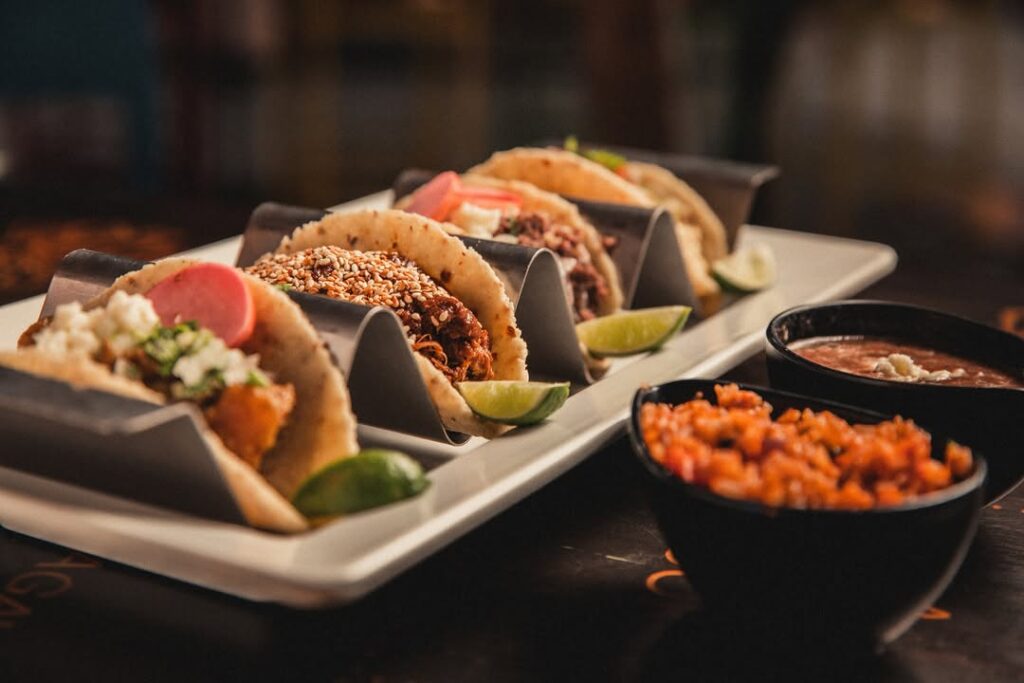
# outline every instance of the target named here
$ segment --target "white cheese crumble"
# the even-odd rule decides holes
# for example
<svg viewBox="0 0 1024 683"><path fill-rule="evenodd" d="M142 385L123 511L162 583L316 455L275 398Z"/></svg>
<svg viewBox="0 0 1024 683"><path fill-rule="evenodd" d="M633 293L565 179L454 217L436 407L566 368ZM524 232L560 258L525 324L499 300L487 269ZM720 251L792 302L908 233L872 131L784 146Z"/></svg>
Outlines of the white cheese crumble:
<svg viewBox="0 0 1024 683"><path fill-rule="evenodd" d="M144 296L116 291L105 305L85 312L79 302L61 305L56 309L51 323L34 336L35 346L44 353L59 357L93 357L105 349L115 355L112 371L122 376L139 378L139 370L132 362L123 357L131 350L146 341L160 327L160 320L150 300ZM247 355L240 350L229 348L207 329L197 331L187 330L178 333L173 340L182 354L175 362L171 372L187 388L199 386L211 372L218 372L225 386L248 383L253 375L261 377L258 354Z"/></svg>
<svg viewBox="0 0 1024 683"><path fill-rule="evenodd" d="M462 228L468 236L490 238L498 229L504 212L499 208L489 209L475 205L469 202L464 202L450 214L448 221Z"/></svg>
<svg viewBox="0 0 1024 683"><path fill-rule="evenodd" d="M941 382L964 376L967 372L963 369L927 371L921 366L917 365L909 355L897 353L893 353L876 361L874 369L888 379L899 381L912 382L926 381L931 382Z"/></svg>
<svg viewBox="0 0 1024 683"><path fill-rule="evenodd" d="M80 303L76 302L62 305L57 308L50 324L36 335L34 339L37 347L44 353L57 356L89 356L97 352L106 342L115 353L123 353L147 337L159 324L159 319L149 300L139 295L129 295L122 291L116 291L111 297L105 307L84 311Z"/></svg>
<svg viewBox="0 0 1024 683"><path fill-rule="evenodd" d="M193 347L176 361L172 369L172 374L180 379L186 387L198 386L209 373L219 371L226 386L247 383L251 373L258 371L259 356L255 354L248 356L238 349L228 348L221 339L209 335L205 343L201 343L197 348Z"/></svg>

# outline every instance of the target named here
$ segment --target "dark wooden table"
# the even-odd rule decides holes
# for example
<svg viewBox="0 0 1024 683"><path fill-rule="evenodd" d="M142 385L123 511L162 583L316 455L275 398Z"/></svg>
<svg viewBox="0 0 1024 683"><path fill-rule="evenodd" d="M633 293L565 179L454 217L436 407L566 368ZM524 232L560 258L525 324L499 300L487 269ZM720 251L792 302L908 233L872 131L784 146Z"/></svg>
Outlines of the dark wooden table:
<svg viewBox="0 0 1024 683"><path fill-rule="evenodd" d="M743 680L1024 681L1024 490L1019 490L984 512L976 542L954 583L932 610L880 658L847 662L808 655L806 661L777 661L707 627L698 599L672 561L643 498L628 447L621 438L566 475L355 605L327 612L305 613L232 599L0 531L0 681L95 680L181 681L268 680L346 681ZM974 274L927 279L902 272L866 293L871 296L927 303L992 323L999 305L1024 302L1024 290ZM729 372L729 377L757 384L766 382L762 355Z"/></svg>

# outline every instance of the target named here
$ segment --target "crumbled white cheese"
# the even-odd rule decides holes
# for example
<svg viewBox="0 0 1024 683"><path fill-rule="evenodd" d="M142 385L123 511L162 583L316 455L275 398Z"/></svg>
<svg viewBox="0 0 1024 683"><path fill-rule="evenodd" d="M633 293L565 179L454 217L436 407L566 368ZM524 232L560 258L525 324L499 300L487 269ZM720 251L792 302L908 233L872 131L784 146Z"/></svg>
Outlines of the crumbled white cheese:
<svg viewBox="0 0 1024 683"><path fill-rule="evenodd" d="M489 209L475 205L469 202L464 202L450 214L448 221L462 228L468 236L490 238L498 230L503 214L500 208Z"/></svg>
<svg viewBox="0 0 1024 683"><path fill-rule="evenodd" d="M112 371L122 376L138 378L138 368L121 356L150 337L161 323L149 299L139 294L130 295L118 290L113 294L104 307L84 311L78 301L57 307L50 324L34 336L36 347L42 352L60 357L75 356L93 356L105 347L116 356ZM187 387L199 386L210 372L219 372L225 385L246 384L253 373L259 375L259 354L247 355L240 350L229 348L208 330L185 330L175 335L174 342L184 353L173 365L172 372Z"/></svg>
<svg viewBox="0 0 1024 683"><path fill-rule="evenodd" d="M190 348L188 353L177 360L172 369L172 374L181 380L186 387L193 387L199 385L209 373L219 371L225 385L243 384L247 382L251 373L257 371L259 356L255 354L248 356L238 349L228 348L222 340L211 335L205 343Z"/></svg>
<svg viewBox="0 0 1024 683"><path fill-rule="evenodd" d="M963 369L927 371L921 366L917 365L909 355L897 353L893 353L876 361L874 369L888 379L899 381L912 382L926 381L931 382L941 382L964 376L967 372Z"/></svg>
<svg viewBox="0 0 1024 683"><path fill-rule="evenodd" d="M35 344L42 352L57 356L91 355L97 352L105 341L116 354L124 352L149 335L159 323L159 319L149 300L140 295L129 295L122 291L116 291L104 307L87 311L77 302L62 305L57 308L50 324L34 336Z"/></svg>

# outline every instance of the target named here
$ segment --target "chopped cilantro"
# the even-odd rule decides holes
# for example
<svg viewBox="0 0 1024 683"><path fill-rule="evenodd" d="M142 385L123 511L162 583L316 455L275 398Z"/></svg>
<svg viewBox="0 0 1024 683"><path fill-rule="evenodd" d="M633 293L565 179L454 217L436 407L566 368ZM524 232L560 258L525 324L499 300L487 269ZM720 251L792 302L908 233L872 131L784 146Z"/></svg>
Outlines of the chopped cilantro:
<svg viewBox="0 0 1024 683"><path fill-rule="evenodd" d="M222 372L219 370L209 370L200 382L190 386L186 386L180 382L174 383L171 388L172 395L178 399L186 399L194 401L201 401L209 397L223 389L225 385Z"/></svg>
<svg viewBox="0 0 1024 683"><path fill-rule="evenodd" d="M142 350L154 361L157 366L158 374L163 377L169 377L176 362L186 352L177 339L178 335L185 332L194 332L199 328L195 322L178 323L171 327L160 325L141 343Z"/></svg>
<svg viewBox="0 0 1024 683"><path fill-rule="evenodd" d="M283 283L275 285L278 289L284 292L288 292L292 290L293 286L287 283Z"/></svg>

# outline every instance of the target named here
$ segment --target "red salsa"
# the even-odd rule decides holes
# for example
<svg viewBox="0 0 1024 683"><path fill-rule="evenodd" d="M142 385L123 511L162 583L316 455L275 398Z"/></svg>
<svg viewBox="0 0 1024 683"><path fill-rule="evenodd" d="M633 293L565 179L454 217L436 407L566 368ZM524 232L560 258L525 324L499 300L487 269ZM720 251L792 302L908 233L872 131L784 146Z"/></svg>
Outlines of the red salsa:
<svg viewBox="0 0 1024 683"><path fill-rule="evenodd" d="M861 337L816 337L796 342L789 346L794 352L812 362L839 371L875 379L958 386L983 387L1024 388L1024 372L1015 376L991 366L943 351L887 338L865 336Z"/></svg>

